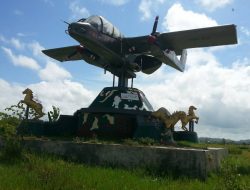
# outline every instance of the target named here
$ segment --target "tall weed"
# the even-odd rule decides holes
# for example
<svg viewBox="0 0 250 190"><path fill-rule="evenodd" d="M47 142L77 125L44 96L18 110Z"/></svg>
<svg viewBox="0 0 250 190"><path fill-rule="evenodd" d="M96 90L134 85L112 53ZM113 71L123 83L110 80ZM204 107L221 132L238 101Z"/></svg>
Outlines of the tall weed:
<svg viewBox="0 0 250 190"><path fill-rule="evenodd" d="M220 173L221 182L221 187L219 187L223 190L246 190L247 188L247 187L244 180L243 180L241 172L240 174L241 169L239 167L239 161L237 158L233 157L229 157L222 162L222 165Z"/></svg>

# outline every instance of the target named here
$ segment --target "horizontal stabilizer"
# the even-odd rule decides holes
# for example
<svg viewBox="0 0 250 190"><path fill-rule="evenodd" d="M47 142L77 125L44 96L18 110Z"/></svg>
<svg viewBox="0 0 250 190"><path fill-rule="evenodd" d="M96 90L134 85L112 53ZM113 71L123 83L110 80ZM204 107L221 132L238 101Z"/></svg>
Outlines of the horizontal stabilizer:
<svg viewBox="0 0 250 190"><path fill-rule="evenodd" d="M219 26L204 28L189 30L180 31L167 33L163 33L158 36L158 43L159 41L161 47L165 49L169 49L175 51L176 55L181 55L183 49L194 48L202 47L206 47L222 45L236 44L237 42L237 37L236 26L234 25L222 25L224 26Z"/></svg>

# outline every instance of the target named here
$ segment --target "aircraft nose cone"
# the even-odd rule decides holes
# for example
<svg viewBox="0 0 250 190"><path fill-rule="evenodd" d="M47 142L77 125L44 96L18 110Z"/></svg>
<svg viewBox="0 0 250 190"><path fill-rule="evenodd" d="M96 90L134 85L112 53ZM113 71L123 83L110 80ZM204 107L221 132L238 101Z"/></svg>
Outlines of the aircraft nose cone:
<svg viewBox="0 0 250 190"><path fill-rule="evenodd" d="M76 29L75 23L71 23L70 25L69 23L68 30L70 32L74 32Z"/></svg>
<svg viewBox="0 0 250 190"><path fill-rule="evenodd" d="M74 23L76 22L69 24L68 29L69 33L82 33L86 31L84 27L85 26L79 23Z"/></svg>

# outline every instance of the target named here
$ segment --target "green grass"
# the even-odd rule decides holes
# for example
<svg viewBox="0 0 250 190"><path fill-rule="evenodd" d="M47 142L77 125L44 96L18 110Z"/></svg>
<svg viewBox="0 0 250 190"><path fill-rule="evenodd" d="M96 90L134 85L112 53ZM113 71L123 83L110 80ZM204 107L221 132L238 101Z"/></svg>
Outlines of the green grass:
<svg viewBox="0 0 250 190"><path fill-rule="evenodd" d="M52 190L67 189L121 189L175 189L196 190L200 189L204 190L208 189L223 190L239 190L250 189L250 146L225 145L231 150L229 156L222 164L222 169L218 172L210 175L206 181L184 177L175 178L170 175L159 175L156 173L152 174L145 169L128 170L115 168L90 166L65 161L60 158L51 155L30 153L16 147L16 143L10 142L7 148L0 151L0 190L31 189L54 189ZM195 145L186 142L186 146L207 147L203 144ZM218 147L223 145L214 145Z"/></svg>
<svg viewBox="0 0 250 190"><path fill-rule="evenodd" d="M15 133L16 127L20 121L18 118L0 112L0 135L5 138L6 144L5 148L0 149L0 190L37 190L35 189L57 190L70 189L74 190L83 189L98 189L102 190L123 189L137 189L141 190L148 189L167 189L204 190L208 189L219 190L250 190L250 146L224 145L198 144L183 142L178 142L176 146L183 147L199 148L218 147L224 147L228 148L230 156L223 161L221 171L211 174L205 182L197 179L182 177L177 178L170 175L163 175L159 173L151 172L146 169L142 169L128 170L115 168L90 166L65 161L60 158L54 156L43 154L36 154L28 152L22 149L17 140ZM136 145L158 145L158 143L147 138L135 140L129 139L121 140L93 139L65 137L64 139L56 137L48 138L43 137L44 140L67 140L79 143L85 142L102 143L119 143L133 146ZM37 139L37 137L27 137L31 139Z"/></svg>
<svg viewBox="0 0 250 190"><path fill-rule="evenodd" d="M182 179L174 180L168 177L162 178L158 178L154 176L147 175L145 172L141 170L129 171L118 169L94 167L71 163L69 163L59 159L51 157L31 154L25 154L27 160L8 164L0 164L0 188L3 189L66 189L166 189L164 188L178 189L185 186L185 189L203 189L208 185L211 186L212 184L208 184L195 180Z"/></svg>

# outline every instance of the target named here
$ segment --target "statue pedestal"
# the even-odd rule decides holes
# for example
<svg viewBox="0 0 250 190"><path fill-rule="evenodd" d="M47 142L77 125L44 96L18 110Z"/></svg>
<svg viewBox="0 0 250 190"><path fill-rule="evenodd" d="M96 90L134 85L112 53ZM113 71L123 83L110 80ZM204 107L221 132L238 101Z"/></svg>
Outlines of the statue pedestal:
<svg viewBox="0 0 250 190"><path fill-rule="evenodd" d="M175 141L187 141L191 142L198 143L198 136L196 132L186 131L174 131L173 133L173 137Z"/></svg>

